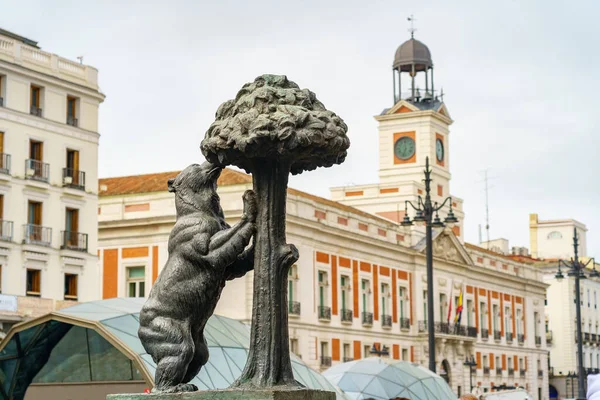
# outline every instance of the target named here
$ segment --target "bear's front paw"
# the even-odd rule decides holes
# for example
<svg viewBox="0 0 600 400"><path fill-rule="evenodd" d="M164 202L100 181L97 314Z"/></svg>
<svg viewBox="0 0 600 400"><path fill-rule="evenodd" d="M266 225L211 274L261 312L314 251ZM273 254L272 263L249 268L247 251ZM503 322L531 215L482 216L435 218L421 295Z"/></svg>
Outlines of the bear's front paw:
<svg viewBox="0 0 600 400"><path fill-rule="evenodd" d="M254 222L256 220L257 212L257 205L256 194L251 190L247 190L243 195L243 213L242 218L250 222Z"/></svg>

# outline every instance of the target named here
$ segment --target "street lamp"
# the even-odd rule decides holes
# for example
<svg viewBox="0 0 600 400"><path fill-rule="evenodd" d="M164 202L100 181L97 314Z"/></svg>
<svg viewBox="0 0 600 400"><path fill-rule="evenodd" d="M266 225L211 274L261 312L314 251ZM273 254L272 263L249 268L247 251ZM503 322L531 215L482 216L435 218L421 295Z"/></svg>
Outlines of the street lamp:
<svg viewBox="0 0 600 400"><path fill-rule="evenodd" d="M415 206L411 201L405 201L405 216L401 223L402 226L410 226L415 222L424 222L426 226L426 249L427 271L427 317L429 364L429 368L432 372L436 373L435 350L434 314L433 287L433 265L432 242L432 227L442 228L447 224L452 224L458 222L452 210L452 201L451 197L447 197L439 206L437 202L432 202L430 193L431 191L431 170L429 166L429 157L426 157L425 176L425 200L418 196L418 202ZM440 219L438 212L445 206L449 201L449 212L443 223ZM415 217L411 220L408 214L408 204L416 211Z"/></svg>
<svg viewBox="0 0 600 400"><path fill-rule="evenodd" d="M465 362L463 364L464 366L468 366L469 368L470 386L470 390L471 394L473 390L472 380L473 368L477 366L477 363L472 355L470 359L469 358L467 355Z"/></svg>
<svg viewBox="0 0 600 400"><path fill-rule="evenodd" d="M381 349L381 351L374 343L372 347L370 350L370 354L380 356L378 357L385 356L389 356L389 350L387 346L383 345Z"/></svg>
<svg viewBox="0 0 600 400"><path fill-rule="evenodd" d="M558 270L554 277L558 280L562 280L564 276L561 270L561 264L568 271L567 275L575 278L575 290L577 337L578 371L577 375L578 381L578 399L586 399L585 388L585 377L583 363L583 347L581 323L580 279L587 279L585 271L588 264L593 261L593 269L589 274L591 278L596 278L600 277L599 273L595 268L595 263L594 258L591 258L585 263L580 262L578 256L578 238L576 228L574 228L573 244L574 250L574 257L568 262L561 260L558 263Z"/></svg>

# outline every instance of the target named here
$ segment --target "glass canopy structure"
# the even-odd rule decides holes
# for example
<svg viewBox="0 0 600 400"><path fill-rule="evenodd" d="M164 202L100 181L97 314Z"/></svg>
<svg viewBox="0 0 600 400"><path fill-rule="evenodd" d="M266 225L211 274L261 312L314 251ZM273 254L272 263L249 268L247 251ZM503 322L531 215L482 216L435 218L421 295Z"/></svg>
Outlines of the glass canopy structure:
<svg viewBox="0 0 600 400"><path fill-rule="evenodd" d="M22 400L30 383L54 383L136 381L145 381L148 387L152 387L156 364L145 351L137 335L139 324L139 313L145 299L127 298L118 298L80 304L17 325L11 329L6 338L0 345L0 400ZM209 347L210 357L208 362L191 382L195 384L202 390L226 388L240 375L247 358L250 331L248 326L238 321L220 316L211 316L205 329L205 336ZM295 378L302 385L311 388L336 391L338 400L344 400L348 398L335 389L322 375L308 367L292 353L292 365Z"/></svg>
<svg viewBox="0 0 600 400"><path fill-rule="evenodd" d="M340 389L351 399L365 399L386 400L404 397L413 400L448 400L457 398L445 381L439 376L418 364L407 362L398 362L390 364L379 358L372 357L362 360L354 361L336 365L326 370L323 374L331 383Z"/></svg>

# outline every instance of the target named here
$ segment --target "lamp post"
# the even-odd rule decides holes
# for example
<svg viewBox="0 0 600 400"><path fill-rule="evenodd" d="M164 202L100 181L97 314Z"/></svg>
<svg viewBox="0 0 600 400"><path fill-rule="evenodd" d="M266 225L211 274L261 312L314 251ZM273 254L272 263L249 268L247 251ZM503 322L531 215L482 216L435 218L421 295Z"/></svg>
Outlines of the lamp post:
<svg viewBox="0 0 600 400"><path fill-rule="evenodd" d="M370 350L370 354L376 355L380 357L383 356L389 356L389 350L387 346L383 345L381 349L381 351L374 343L372 347Z"/></svg>
<svg viewBox="0 0 600 400"><path fill-rule="evenodd" d="M449 196L439 205L431 200L431 170L429 166L429 157L426 157L425 176L425 200L418 196L418 202L415 206L411 201L405 201L405 215L401 225L404 226L410 226L415 222L424 222L426 226L426 250L427 284L427 320L428 338L429 368L432 372L436 373L435 349L434 313L433 296L433 265L432 242L432 227L443 228L446 224L452 224L458 221L452 210L452 200ZM445 206L449 201L449 212L443 223L440 219L438 212ZM408 216L408 204L417 212L412 221Z"/></svg>
<svg viewBox="0 0 600 400"><path fill-rule="evenodd" d="M573 244L574 250L574 257L568 262L561 260L558 263L558 271L555 275L555 278L560 281L564 278L561 268L563 265L568 272L567 275L575 277L575 293L576 311L577 339L578 369L576 374L578 379L578 399L586 399L585 388L585 376L583 364L583 350L581 320L580 280L587 278L585 271L586 267L590 262L594 262L592 270L589 277L596 278L600 277L600 275L595 268L595 263L594 258L591 258L585 263L580 262L578 256L578 238L576 228L574 228Z"/></svg>
<svg viewBox="0 0 600 400"><path fill-rule="evenodd" d="M468 366L469 368L470 388L470 390L471 394L473 390L472 379L473 367L477 367L477 363L472 355L470 359L469 358L467 355L465 362L463 364L464 366Z"/></svg>

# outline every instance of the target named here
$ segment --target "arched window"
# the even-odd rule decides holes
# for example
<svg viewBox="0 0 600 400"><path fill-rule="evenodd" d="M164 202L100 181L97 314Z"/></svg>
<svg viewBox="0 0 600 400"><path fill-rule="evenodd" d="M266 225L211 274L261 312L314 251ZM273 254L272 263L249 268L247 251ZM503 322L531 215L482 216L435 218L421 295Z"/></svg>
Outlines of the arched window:
<svg viewBox="0 0 600 400"><path fill-rule="evenodd" d="M562 234L560 232L556 231L553 231L549 233L547 237L549 239L562 239Z"/></svg>

